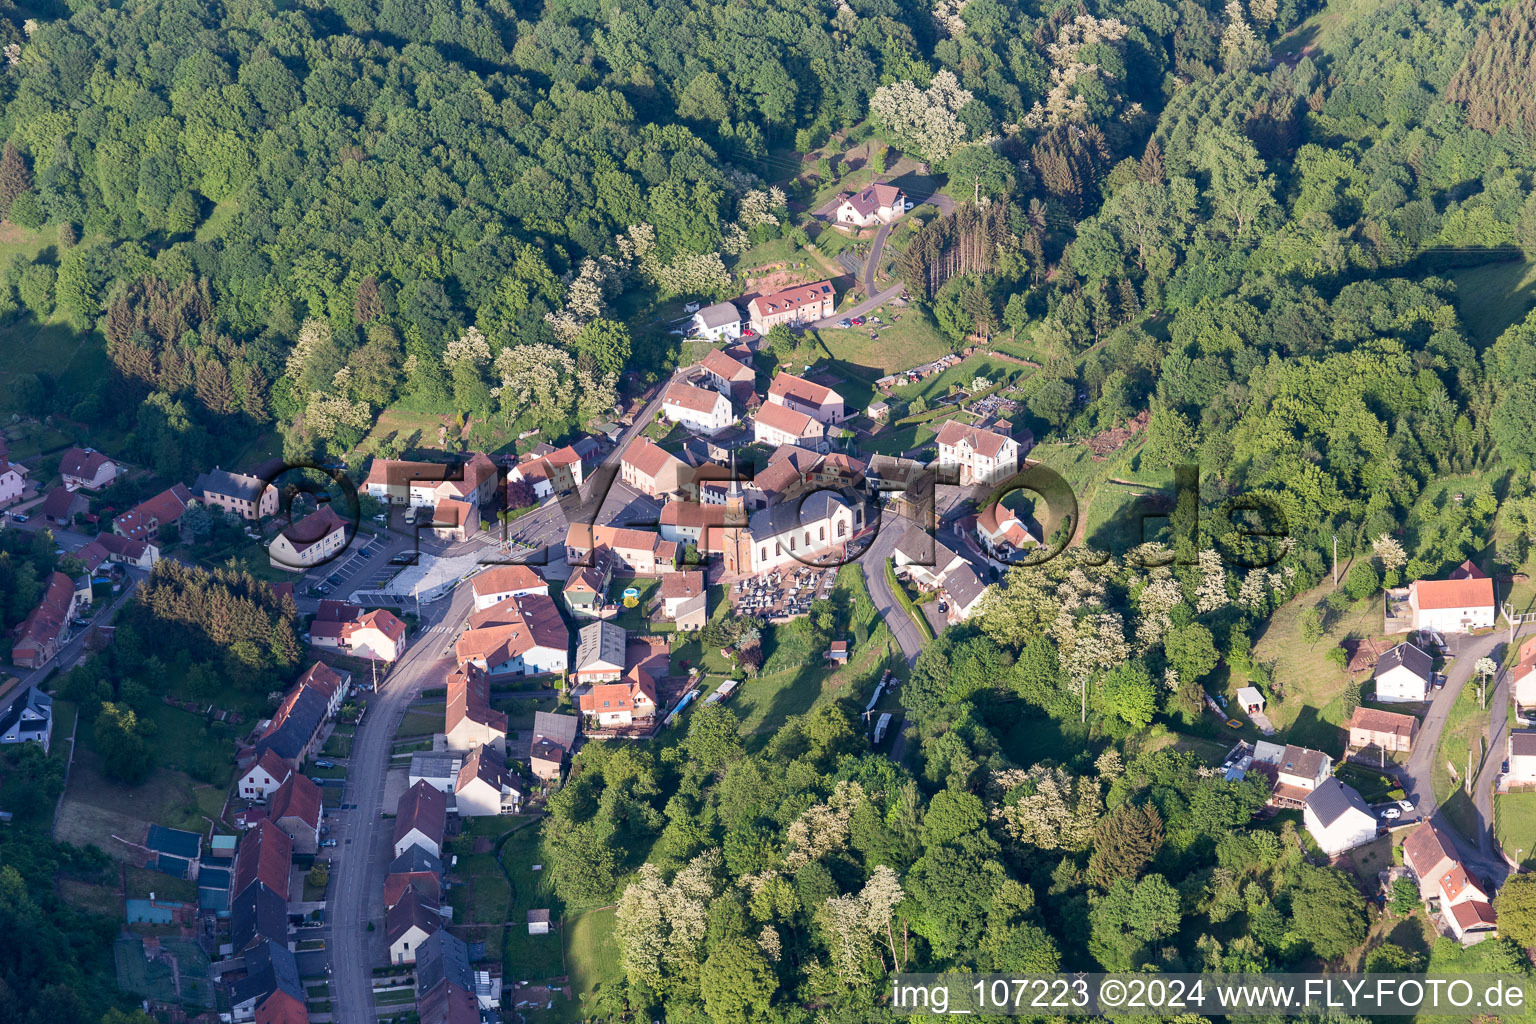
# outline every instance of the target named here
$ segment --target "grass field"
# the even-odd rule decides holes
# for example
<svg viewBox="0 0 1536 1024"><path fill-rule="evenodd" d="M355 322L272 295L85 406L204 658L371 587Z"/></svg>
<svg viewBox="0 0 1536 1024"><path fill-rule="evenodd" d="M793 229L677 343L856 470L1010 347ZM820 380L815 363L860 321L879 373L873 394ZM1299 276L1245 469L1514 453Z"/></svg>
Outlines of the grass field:
<svg viewBox="0 0 1536 1024"><path fill-rule="evenodd" d="M1510 325L1523 320L1536 303L1536 262L1516 259L1461 270L1449 275L1457 287L1456 304L1460 316L1481 348L1489 345Z"/></svg>
<svg viewBox="0 0 1536 1024"><path fill-rule="evenodd" d="M457 883L447 896L454 911L454 930L467 941L484 941L488 959L501 961L512 893L491 844L507 826L504 818L472 818L463 834L448 844L449 854L457 857L457 863L450 873L450 879ZM477 853L476 846L488 847Z"/></svg>
<svg viewBox="0 0 1536 1024"><path fill-rule="evenodd" d="M570 1006L569 1020L583 1020L580 1010L582 1003L598 992L619 983L622 977L619 952L614 933L615 910L608 908L588 912L565 921L563 927L565 966L575 999Z"/></svg>
<svg viewBox="0 0 1536 1024"><path fill-rule="evenodd" d="M1475 777L1484 755L1487 712L1479 708L1475 695L1477 687L1469 685L1453 704L1443 730L1433 765L1433 779L1436 796L1441 803L1444 816L1464 837L1475 840L1478 820L1476 811L1465 789L1451 777L1449 765L1454 765L1459 779L1466 774L1469 750L1472 758L1472 771Z"/></svg>
<svg viewBox="0 0 1536 1024"><path fill-rule="evenodd" d="M500 852L500 865L504 881L510 879L509 900L504 919L508 926L505 946L506 976L535 982L563 975L562 935L555 931L545 935L529 935L525 926L529 910L550 909L555 922L560 918L557 901L547 885L547 871L532 871L533 865L541 863L539 826L528 825L505 841Z"/></svg>
<svg viewBox="0 0 1536 1024"><path fill-rule="evenodd" d="M870 370L879 370L875 377L921 365L951 353L950 343L922 314L910 309L900 311L888 309L878 314L888 322L849 329L831 328L819 331L820 337L836 359ZM870 333L877 333L879 338L871 339Z"/></svg>
<svg viewBox="0 0 1536 1024"><path fill-rule="evenodd" d="M55 821L54 838L80 845L94 844L117 860L134 861L141 855L113 836L135 843L142 842L149 824L158 824L206 833L210 820L223 808L224 790L197 784L183 773L157 768L142 786L128 787L107 776L101 769L99 758L83 748L76 756L65 797Z"/></svg>
<svg viewBox="0 0 1536 1024"><path fill-rule="evenodd" d="M414 707L405 712L395 738L430 736L444 730L444 711L429 709L425 707Z"/></svg>
<svg viewBox="0 0 1536 1024"><path fill-rule="evenodd" d="M1528 870L1536 861L1536 792L1516 792L1494 796L1495 832L1499 844L1506 854L1520 862L1522 870Z"/></svg>
<svg viewBox="0 0 1536 1024"><path fill-rule="evenodd" d="M1331 581L1292 599L1274 612L1253 651L1256 661L1270 666L1274 686L1266 712L1277 728L1286 732L1290 741L1336 754L1342 751L1344 737L1341 728L1346 719L1341 698L1348 682L1345 671L1326 659L1327 652L1347 637L1379 634L1382 622L1379 599L1359 602L1331 619L1325 616L1325 635L1314 644L1309 644L1301 637L1300 618L1304 610L1315 607L1322 611L1322 602L1332 590ZM1233 678L1233 693L1245 680Z"/></svg>

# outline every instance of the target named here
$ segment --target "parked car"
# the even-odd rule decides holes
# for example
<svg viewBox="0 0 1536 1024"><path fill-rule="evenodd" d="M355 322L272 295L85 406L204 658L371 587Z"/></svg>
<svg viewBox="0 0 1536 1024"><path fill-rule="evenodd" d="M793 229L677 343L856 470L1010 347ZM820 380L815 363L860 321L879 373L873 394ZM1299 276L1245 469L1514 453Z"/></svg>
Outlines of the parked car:
<svg viewBox="0 0 1536 1024"><path fill-rule="evenodd" d="M338 586L342 585L343 581L342 577L338 574L334 573L327 577L327 582L334 586Z"/></svg>
<svg viewBox="0 0 1536 1024"><path fill-rule="evenodd" d="M358 554L365 559L370 559L372 556L372 552L367 547L359 549Z"/></svg>
<svg viewBox="0 0 1536 1024"><path fill-rule="evenodd" d="M25 523L29 521L29 516L21 513L14 513L11 517L14 522L19 523Z"/></svg>
<svg viewBox="0 0 1536 1024"><path fill-rule="evenodd" d="M326 760L317 760L315 763L316 767L325 768L331 768L335 767L334 761Z"/></svg>
<svg viewBox="0 0 1536 1024"><path fill-rule="evenodd" d="M336 847L338 844L338 840L331 838L322 840L319 844L320 847Z"/></svg>
<svg viewBox="0 0 1536 1024"><path fill-rule="evenodd" d="M388 513L382 513L374 515L372 518L376 522L387 523L389 519Z"/></svg>
<svg viewBox="0 0 1536 1024"><path fill-rule="evenodd" d="M1382 816L1389 820L1394 820L1400 818L1402 813L1401 809L1397 807L1390 807L1382 812Z"/></svg>
<svg viewBox="0 0 1536 1024"><path fill-rule="evenodd" d="M403 566L416 564L418 558L419 552L413 551L403 552L392 557L388 560L388 564Z"/></svg>
<svg viewBox="0 0 1536 1024"><path fill-rule="evenodd" d="M913 209L915 204L911 199L906 199L904 202L904 210L909 211Z"/></svg>
<svg viewBox="0 0 1536 1024"><path fill-rule="evenodd" d="M852 325L856 327L865 325L866 319L862 316L854 316L851 320Z"/></svg>
<svg viewBox="0 0 1536 1024"><path fill-rule="evenodd" d="M841 328L848 328L852 326L852 321L847 318L842 318L837 322L837 326Z"/></svg>

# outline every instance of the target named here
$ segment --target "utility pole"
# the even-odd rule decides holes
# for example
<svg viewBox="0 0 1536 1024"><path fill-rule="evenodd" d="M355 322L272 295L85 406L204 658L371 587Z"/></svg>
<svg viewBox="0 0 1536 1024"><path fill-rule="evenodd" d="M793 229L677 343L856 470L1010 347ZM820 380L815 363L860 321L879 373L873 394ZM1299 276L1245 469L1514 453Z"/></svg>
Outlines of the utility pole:
<svg viewBox="0 0 1536 1024"><path fill-rule="evenodd" d="M973 202L979 206L979 174L974 179Z"/></svg>
<svg viewBox="0 0 1536 1024"><path fill-rule="evenodd" d="M1336 590L1338 584L1338 570L1337 547L1337 535L1335 531L1333 535L1332 545L1333 551L1333 584Z"/></svg>
<svg viewBox="0 0 1536 1024"><path fill-rule="evenodd" d="M1465 791L1470 794L1472 791L1472 752L1470 746L1467 755L1467 771L1463 781Z"/></svg>

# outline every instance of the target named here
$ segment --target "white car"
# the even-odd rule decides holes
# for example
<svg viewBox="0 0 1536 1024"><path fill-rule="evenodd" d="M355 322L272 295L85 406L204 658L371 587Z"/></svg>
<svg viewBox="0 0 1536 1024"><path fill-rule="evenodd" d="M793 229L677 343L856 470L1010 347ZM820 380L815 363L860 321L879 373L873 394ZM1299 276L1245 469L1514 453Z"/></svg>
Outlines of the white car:
<svg viewBox="0 0 1536 1024"><path fill-rule="evenodd" d="M1400 818L1402 813L1401 809L1395 806L1385 809L1382 813L1383 817L1390 820Z"/></svg>
<svg viewBox="0 0 1536 1024"><path fill-rule="evenodd" d="M904 210L909 211L913 209L915 204L912 200L906 199L904 202Z"/></svg>

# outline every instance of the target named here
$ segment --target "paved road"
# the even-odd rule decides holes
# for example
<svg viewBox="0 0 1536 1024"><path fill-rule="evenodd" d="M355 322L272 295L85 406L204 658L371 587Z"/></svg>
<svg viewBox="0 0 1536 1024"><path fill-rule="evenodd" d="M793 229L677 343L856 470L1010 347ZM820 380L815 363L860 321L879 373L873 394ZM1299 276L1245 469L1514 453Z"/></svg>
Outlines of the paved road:
<svg viewBox="0 0 1536 1024"><path fill-rule="evenodd" d="M1500 659L1501 649L1508 637L1508 629L1501 630L1481 636L1448 636L1456 657L1450 667L1444 687L1438 691L1424 717L1414 750L1401 777L1405 791L1425 819L1435 820L1439 807L1432 783L1439 743L1452 707L1472 680L1474 664L1484 656ZM1490 745L1474 784L1472 796L1479 819L1475 843L1445 822L1442 815L1435 823L1451 836L1463 858L1482 877L1497 886L1510 871L1493 847L1492 787L1504 757L1506 713L1508 686L1506 673L1501 672L1488 696ZM1526 635L1536 630L1536 624L1522 627L1517 635Z"/></svg>
<svg viewBox="0 0 1536 1024"><path fill-rule="evenodd" d="M906 520L887 510L883 515L879 532L859 560L872 598L880 614L891 628L909 664L915 662L925 642L925 638L911 618L898 602L885 575L885 565L893 553L895 545L909 524Z"/></svg>
<svg viewBox="0 0 1536 1024"><path fill-rule="evenodd" d="M868 314L901 295L906 288L900 280L878 293L874 292L875 273L878 268L884 244L893 225L883 225L877 234L872 246L870 256L865 265L865 291L870 297L851 308L809 325L818 329L835 327L840 320ZM955 207L950 197L935 192L915 207L913 213L924 203L930 203L938 209L940 216L949 216Z"/></svg>
<svg viewBox="0 0 1536 1024"><path fill-rule="evenodd" d="M343 802L355 805L355 809L339 813L348 817L345 844L336 851L334 885L331 896L332 968L332 1000L337 1024L376 1024L371 978L373 965L385 963L383 881L392 856L392 824L382 817L384 789L394 734L409 705L425 687L441 684L452 664L434 638L420 633L372 700L354 735ZM454 630L467 615L473 601L469 587L459 587L450 600L422 606L422 628L443 624Z"/></svg>

